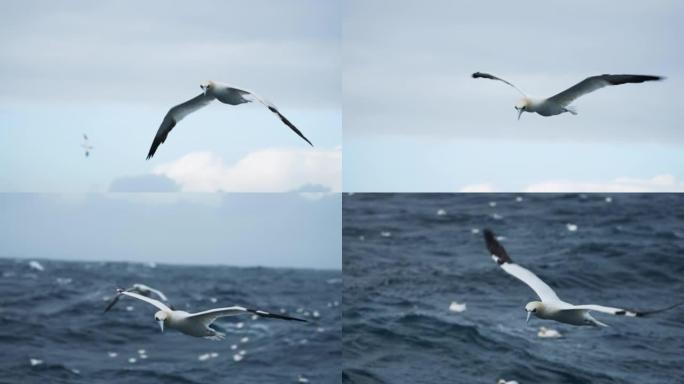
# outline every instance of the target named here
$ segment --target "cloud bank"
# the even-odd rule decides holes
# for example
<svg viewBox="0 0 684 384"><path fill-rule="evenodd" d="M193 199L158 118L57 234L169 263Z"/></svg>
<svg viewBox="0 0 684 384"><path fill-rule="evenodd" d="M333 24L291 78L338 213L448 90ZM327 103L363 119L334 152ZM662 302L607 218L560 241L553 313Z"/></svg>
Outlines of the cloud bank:
<svg viewBox="0 0 684 384"><path fill-rule="evenodd" d="M270 149L260 150L249 154L233 164L226 164L220 156L208 151L190 153L174 161L156 167L152 173L172 179L183 192L214 192L218 191L229 192L285 192L305 189L314 184L318 189L333 192L341 192L341 148L333 149Z"/></svg>

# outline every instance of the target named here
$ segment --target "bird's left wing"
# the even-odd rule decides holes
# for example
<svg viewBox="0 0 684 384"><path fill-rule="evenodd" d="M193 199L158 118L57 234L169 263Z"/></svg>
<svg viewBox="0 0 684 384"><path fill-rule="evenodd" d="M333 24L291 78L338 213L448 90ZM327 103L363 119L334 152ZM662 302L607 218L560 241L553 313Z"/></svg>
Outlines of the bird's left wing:
<svg viewBox="0 0 684 384"><path fill-rule="evenodd" d="M513 84L501 78L495 76L488 73L478 72L472 74L472 78L482 78L500 81L514 88L515 89L524 96L526 96L525 93L518 88Z"/></svg>
<svg viewBox="0 0 684 384"><path fill-rule="evenodd" d="M501 244L500 244L491 230L485 229L484 234L486 245L492 257L504 271L520 280L530 287L539 297L544 302L550 302L563 303L552 288L532 272L525 268L513 262Z"/></svg>
<svg viewBox="0 0 684 384"><path fill-rule="evenodd" d="M574 305L567 309L571 310L576 309L582 309L591 311L595 311L619 316L636 317L640 317L647 316L653 314L663 312L675 308L679 306L684 305L684 302L667 307L655 310L645 311L630 310L626 309L611 307L604 306L591 304L585 305Z"/></svg>
<svg viewBox="0 0 684 384"><path fill-rule="evenodd" d="M124 295L129 296L146 302L153 305L159 309L164 311L168 311L171 312L172 310L167 306L163 303L155 299L149 298L133 292L123 291L118 292L122 295Z"/></svg>
<svg viewBox="0 0 684 384"><path fill-rule="evenodd" d="M165 116L154 138L147 156L148 160L153 157L158 147L163 143L164 143L168 135L175 126L180 121L189 114L209 104L214 98L211 94L203 93L191 99L175 106L170 109Z"/></svg>
<svg viewBox="0 0 684 384"><path fill-rule="evenodd" d="M168 298L160 291L156 289L149 287L148 288L149 290L158 296L162 300L166 302L168 302Z"/></svg>
<svg viewBox="0 0 684 384"><path fill-rule="evenodd" d="M630 83L641 83L649 81L663 80L662 76L642 75L633 75L625 74L615 75L605 74L603 75L589 77L564 91L553 96L547 99L561 106L567 106L576 99L584 95L604 87L612 85L618 85Z"/></svg>
<svg viewBox="0 0 684 384"><path fill-rule="evenodd" d="M234 306L232 307L218 308L200 312L189 315L188 318L199 319L203 324L208 325L212 323L216 319L220 317L240 315L250 313L260 316L285 320L300 321L306 322L306 320L283 315L270 313L264 311L246 308L238 306Z"/></svg>
<svg viewBox="0 0 684 384"><path fill-rule="evenodd" d="M313 147L313 144L305 137L301 131L284 116L281 114L275 105L268 101L249 91L239 90L242 94L243 98L250 101L254 101L258 102L267 107L270 111L278 116L281 121L300 137Z"/></svg>

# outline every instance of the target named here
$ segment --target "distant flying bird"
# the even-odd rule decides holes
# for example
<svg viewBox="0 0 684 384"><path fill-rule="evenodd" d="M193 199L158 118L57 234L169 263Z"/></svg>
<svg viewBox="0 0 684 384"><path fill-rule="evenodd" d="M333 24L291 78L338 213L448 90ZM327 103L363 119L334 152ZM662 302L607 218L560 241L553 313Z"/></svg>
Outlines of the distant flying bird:
<svg viewBox="0 0 684 384"><path fill-rule="evenodd" d="M84 141L81 145L81 146L85 151L85 156L88 157L89 157L90 151L94 148L89 142L88 136L84 133L83 136Z"/></svg>
<svg viewBox="0 0 684 384"><path fill-rule="evenodd" d="M559 299L553 289L528 269L514 263L508 255L491 230L485 229L484 234L486 246L494 260L504 271L528 285L537 295L542 300L529 302L525 307L528 322L532 313L538 318L552 320L573 325L604 326L608 326L598 321L589 312L594 311L614 315L633 317L640 317L668 310L684 304L680 303L666 308L650 311L637 311L591 304L583 305L573 305Z"/></svg>
<svg viewBox="0 0 684 384"><path fill-rule="evenodd" d="M163 301L168 303L168 299L164 293L159 290L153 288L143 284L136 283L124 291L129 292L133 292L147 297L156 296ZM108 304L104 311L105 312L109 311L118 301L121 295L117 294ZM172 306L169 307L173 308Z"/></svg>
<svg viewBox="0 0 684 384"><path fill-rule="evenodd" d="M174 310L157 300L140 295L140 294L119 289L117 291L119 295L124 295L141 300L153 305L159 309L154 316L155 320L159 323L162 333L165 327L177 330L187 335L215 340L220 340L224 338L225 334L217 329L212 327L212 323L218 318L228 316L234 316L244 314L253 314L258 316L285 320L306 322L306 320L301 319L238 306L212 309L192 314L184 311Z"/></svg>
<svg viewBox="0 0 684 384"><path fill-rule="evenodd" d="M231 105L237 105L252 102L257 102L262 104L267 107L270 111L279 117L281 121L311 146L313 145L292 123L279 112L275 105L258 96L252 92L211 81L199 85L203 93L185 102L175 106L168 111L163 120L156 134L148 154L147 159L153 157L157 149L166 139L170 131L175 127L178 122L191 113L207 105L212 101L216 99L223 103Z"/></svg>
<svg viewBox="0 0 684 384"><path fill-rule="evenodd" d="M648 81L663 80L662 76L640 75L630 75L626 74L614 75L607 74L589 77L573 86L551 97L544 99L533 99L528 97L521 90L511 83L505 80L487 73L477 72L472 74L472 78L482 78L501 81L515 89L523 95L523 97L514 108L518 111L518 120L523 112L537 113L543 116L551 116L560 114L566 112L577 115L576 109L570 105L574 100L584 95L609 85L618 85L630 83L642 83Z"/></svg>

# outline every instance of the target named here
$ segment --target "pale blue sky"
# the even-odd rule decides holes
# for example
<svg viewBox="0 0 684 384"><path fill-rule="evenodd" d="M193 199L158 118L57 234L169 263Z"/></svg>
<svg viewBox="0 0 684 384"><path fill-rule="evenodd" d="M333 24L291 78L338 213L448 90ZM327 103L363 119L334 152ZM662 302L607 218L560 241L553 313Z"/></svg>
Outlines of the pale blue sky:
<svg viewBox="0 0 684 384"><path fill-rule="evenodd" d="M684 135L680 91L684 86L684 57L679 36L683 34L684 3L679 1L637 2L580 0L571 2L541 1L512 2L488 0L480 1L349 0L345 3L343 21L344 191L457 191L472 185L489 184L497 191L518 191L536 183L563 179L569 188L589 184L613 188L616 179L633 178L646 189L655 176L671 176L670 186L652 185L652 190L684 190ZM503 83L469 77L476 71L490 72L516 84L531 96L550 97L589 76L605 73L641 73L667 76L662 82L605 88L575 101L579 116L564 115L546 118L526 113L519 122L513 108L520 95Z"/></svg>
<svg viewBox="0 0 684 384"><path fill-rule="evenodd" d="M199 83L211 79L247 88L272 101L317 147L311 151L338 151L341 144L341 107L340 58L341 12L339 2L322 2L313 0L269 1L205 1L197 4L177 1L59 2L30 0L4 4L0 19L0 147L0 191L59 192L107 191L113 181L123 177L149 175L158 165L172 162L189 153L209 151L221 158L227 168L252 153L267 149L297 151L310 148L265 108L255 105L227 106L216 104L192 114L178 124L152 160L144 160L159 125L169 108L200 93ZM82 132L88 134L94 147L91 158L85 159L80 148ZM313 172L311 184L317 181Z"/></svg>
<svg viewBox="0 0 684 384"><path fill-rule="evenodd" d="M4 194L0 195L0 257L35 259L60 259L73 260L154 262L180 264L212 264L329 269L341 269L341 194L310 196L292 193L264 194L255 193L203 194L164 193L156 194Z"/></svg>

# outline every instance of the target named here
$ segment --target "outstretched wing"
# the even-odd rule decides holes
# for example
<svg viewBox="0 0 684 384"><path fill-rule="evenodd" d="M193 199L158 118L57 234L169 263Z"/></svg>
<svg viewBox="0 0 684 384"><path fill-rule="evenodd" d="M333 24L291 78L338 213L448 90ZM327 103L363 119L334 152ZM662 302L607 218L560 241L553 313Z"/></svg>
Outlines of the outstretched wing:
<svg viewBox="0 0 684 384"><path fill-rule="evenodd" d="M524 96L526 96L524 92L511 83L505 80L495 76L487 73L477 72L472 74L473 79L474 78L483 78L500 81L514 88L515 89Z"/></svg>
<svg viewBox="0 0 684 384"><path fill-rule="evenodd" d="M127 289L127 291L141 293L141 294L145 293L144 291L150 292L154 294L158 297L163 301L168 302L168 300L166 296L160 291L144 284L136 283L131 288Z"/></svg>
<svg viewBox="0 0 684 384"><path fill-rule="evenodd" d="M172 310L167 306L163 303L155 299L149 298L133 292L123 291L119 291L120 295L124 295L132 297L146 302L153 305L154 306L161 310L171 312Z"/></svg>
<svg viewBox="0 0 684 384"><path fill-rule="evenodd" d="M591 304L585 305L576 305L567 309L581 309L600 312L609 314L614 315L632 317L641 317L650 315L666 311L675 308L679 306L684 305L684 302L680 302L682 303L675 304L668 307L655 310L645 311L630 310L626 309L611 307L604 306Z"/></svg>
<svg viewBox="0 0 684 384"><path fill-rule="evenodd" d="M209 104L215 98L210 94L203 93L185 102L175 106L170 109L165 116L156 134L148 154L147 159L149 159L153 157L158 147L163 143L164 143L169 133L179 121L189 114Z"/></svg>
<svg viewBox="0 0 684 384"><path fill-rule="evenodd" d="M203 324L208 325L212 323L216 319L220 317L240 315L250 313L263 317L275 318L277 319L306 322L307 320L292 317L278 314L275 314L259 310L245 308L237 306L232 307L218 308L192 314L187 318L199 319Z"/></svg>
<svg viewBox="0 0 684 384"><path fill-rule="evenodd" d="M512 262L506 251L496 238L493 232L485 228L484 233L485 243L492 257L504 271L520 280L529 286L538 296L544 302L557 302L564 303L558 297L551 287L549 286L532 272L525 268Z"/></svg>
<svg viewBox="0 0 684 384"><path fill-rule="evenodd" d="M281 121L300 137L313 147L313 144L305 137L301 131L284 116L280 113L276 106L268 101L249 91L241 90L243 96L246 100L258 102L265 106L273 113L278 116Z"/></svg>
<svg viewBox="0 0 684 384"><path fill-rule="evenodd" d="M630 83L642 83L648 81L654 81L664 79L660 76L644 75L631 75L627 74L615 75L606 74L602 75L589 77L564 91L553 96L547 99L561 106L567 106L576 99L586 94L607 86L614 85L618 85Z"/></svg>

